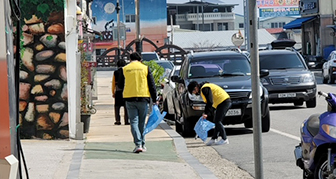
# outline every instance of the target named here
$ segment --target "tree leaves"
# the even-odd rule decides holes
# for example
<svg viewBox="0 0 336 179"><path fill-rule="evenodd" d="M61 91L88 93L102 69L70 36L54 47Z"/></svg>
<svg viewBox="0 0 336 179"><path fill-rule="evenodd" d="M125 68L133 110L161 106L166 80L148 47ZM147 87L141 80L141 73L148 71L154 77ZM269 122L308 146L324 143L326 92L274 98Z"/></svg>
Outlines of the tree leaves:
<svg viewBox="0 0 336 179"><path fill-rule="evenodd" d="M154 80L156 86L160 86L161 82L161 77L164 73L164 68L159 65L154 61L156 60L152 60L150 61L143 61L144 64L148 66L149 66L150 69L152 73Z"/></svg>

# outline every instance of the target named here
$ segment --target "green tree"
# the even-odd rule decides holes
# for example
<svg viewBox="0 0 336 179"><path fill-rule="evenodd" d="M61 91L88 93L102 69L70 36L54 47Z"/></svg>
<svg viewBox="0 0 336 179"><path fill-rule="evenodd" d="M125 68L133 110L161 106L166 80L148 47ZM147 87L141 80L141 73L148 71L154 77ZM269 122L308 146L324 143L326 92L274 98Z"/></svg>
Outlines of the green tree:
<svg viewBox="0 0 336 179"><path fill-rule="evenodd" d="M143 63L149 67L152 73L154 80L156 86L160 86L162 81L162 78L161 78L164 73L164 68L159 65L153 60L149 61L143 61Z"/></svg>

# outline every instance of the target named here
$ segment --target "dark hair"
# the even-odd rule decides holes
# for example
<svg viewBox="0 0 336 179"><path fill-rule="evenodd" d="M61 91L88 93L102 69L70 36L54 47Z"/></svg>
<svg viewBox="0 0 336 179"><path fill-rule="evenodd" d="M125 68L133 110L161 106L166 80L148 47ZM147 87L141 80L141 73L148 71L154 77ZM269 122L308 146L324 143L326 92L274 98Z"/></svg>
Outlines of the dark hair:
<svg viewBox="0 0 336 179"><path fill-rule="evenodd" d="M188 87L188 92L191 93L192 93L196 86L198 86L198 83L196 81L192 81L188 84L187 89Z"/></svg>
<svg viewBox="0 0 336 179"><path fill-rule="evenodd" d="M204 81L199 84L199 88L201 88L204 84L209 83L208 81Z"/></svg>
<svg viewBox="0 0 336 179"><path fill-rule="evenodd" d="M122 67L126 65L126 61L123 59L119 59L117 62L117 67Z"/></svg>
<svg viewBox="0 0 336 179"><path fill-rule="evenodd" d="M134 52L130 54L130 59L131 61L136 60L141 61L141 59L142 59L140 54L138 52Z"/></svg>

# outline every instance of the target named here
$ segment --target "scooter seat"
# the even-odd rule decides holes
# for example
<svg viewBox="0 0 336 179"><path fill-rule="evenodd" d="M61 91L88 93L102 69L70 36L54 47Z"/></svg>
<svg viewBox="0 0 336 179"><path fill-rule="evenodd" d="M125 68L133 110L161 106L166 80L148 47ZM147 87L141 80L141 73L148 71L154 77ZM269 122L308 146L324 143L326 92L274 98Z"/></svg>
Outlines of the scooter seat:
<svg viewBox="0 0 336 179"><path fill-rule="evenodd" d="M312 115L308 118L307 129L313 136L317 135L319 131L320 120L319 118L320 114L314 114Z"/></svg>

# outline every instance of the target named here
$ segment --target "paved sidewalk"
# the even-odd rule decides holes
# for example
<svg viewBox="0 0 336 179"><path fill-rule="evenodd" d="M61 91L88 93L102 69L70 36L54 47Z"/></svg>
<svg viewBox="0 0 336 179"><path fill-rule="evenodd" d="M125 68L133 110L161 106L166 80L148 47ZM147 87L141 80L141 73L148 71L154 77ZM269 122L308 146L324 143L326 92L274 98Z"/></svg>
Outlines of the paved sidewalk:
<svg viewBox="0 0 336 179"><path fill-rule="evenodd" d="M165 179L195 179L200 178L209 179L216 178L213 173L204 166L188 152L184 139L178 134L168 125L164 122L146 136L146 142L147 152L138 154L132 153L134 146L132 137L129 125L114 125L114 113L113 100L111 96L111 71L97 71L98 99L94 101L95 106L97 113L91 116L89 132L85 136L85 140L55 140L51 141L39 140L22 140L22 144L29 173L29 178L36 179L52 178L55 179L108 179L112 178L121 179L125 178L154 179L160 178ZM23 175L25 175L23 168L22 170Z"/></svg>

